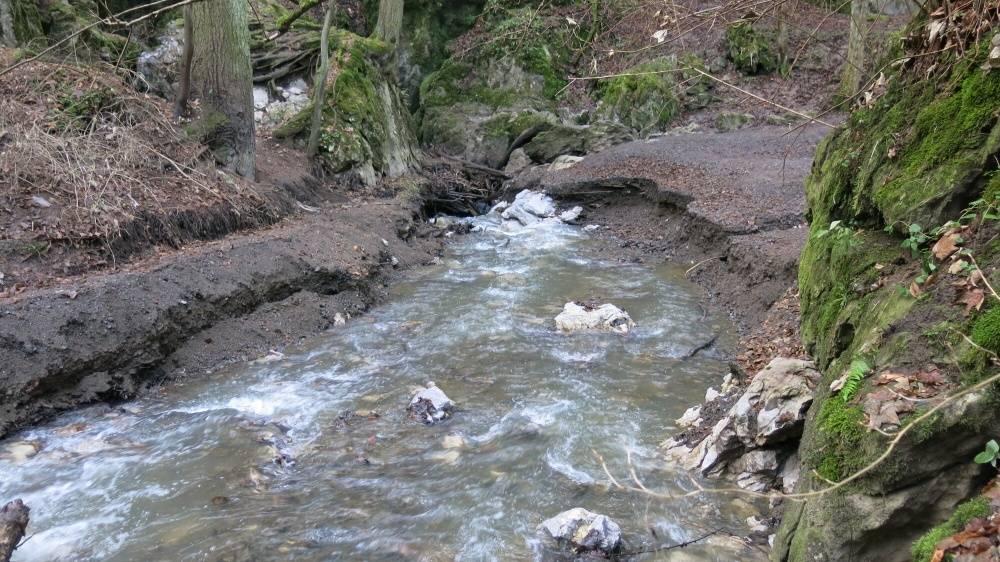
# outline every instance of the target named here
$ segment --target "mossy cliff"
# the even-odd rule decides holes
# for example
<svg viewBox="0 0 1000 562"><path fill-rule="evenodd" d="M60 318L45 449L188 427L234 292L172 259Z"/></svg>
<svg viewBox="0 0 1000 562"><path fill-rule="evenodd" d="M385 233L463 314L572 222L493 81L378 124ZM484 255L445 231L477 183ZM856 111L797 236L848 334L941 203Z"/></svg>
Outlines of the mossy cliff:
<svg viewBox="0 0 1000 562"><path fill-rule="evenodd" d="M363 183L373 184L379 176L399 176L413 168L418 160L418 150L414 125L398 87L394 80L389 47L376 39L359 37L345 30L330 34L331 65L320 133L319 159L325 169L333 174L355 170ZM308 135L313 113L313 104L309 104L274 134L278 137L293 137L303 140Z"/></svg>
<svg viewBox="0 0 1000 562"><path fill-rule="evenodd" d="M1000 71L982 70L985 48L969 50L962 58L943 54L927 80L927 67L897 69L873 103L858 110L820 145L806 186L812 232L802 256L799 276L803 340L824 373L825 381L811 410L799 452L804 464L798 492L822 489L870 464L887 449L894 433L907 426L936 402L917 401L899 406L899 428L890 424L877 431L868 428L882 373L931 377L940 396L999 372L987 354L968 341L996 352L1000 337L1000 306L988 293L982 306L966 306L982 285L969 258L935 257L929 249L947 228L965 227L959 240L994 287L1000 286L1000 227L992 217L998 204L997 157L1000 153ZM789 502L773 553L774 560L909 560L913 541L930 529L947 521L957 504L974 496L990 472L971 461L987 440L1000 436L1000 392L994 387L968 395L912 427L884 463L842 489L801 502ZM856 392L830 391L830 384L850 372L857 361L869 367L858 374Z"/></svg>
<svg viewBox="0 0 1000 562"><path fill-rule="evenodd" d="M32 51L40 50L57 41L68 39L60 48L60 52L71 54L79 60L97 59L119 62L126 67L132 66L139 53L139 46L125 36L103 30L98 27L87 27L100 17L97 1L90 0L8 0L11 13L6 14L4 9L0 9L0 20L9 15L10 22L0 22L0 29L3 33L0 44L5 42ZM72 34L85 28L83 32L76 35Z"/></svg>

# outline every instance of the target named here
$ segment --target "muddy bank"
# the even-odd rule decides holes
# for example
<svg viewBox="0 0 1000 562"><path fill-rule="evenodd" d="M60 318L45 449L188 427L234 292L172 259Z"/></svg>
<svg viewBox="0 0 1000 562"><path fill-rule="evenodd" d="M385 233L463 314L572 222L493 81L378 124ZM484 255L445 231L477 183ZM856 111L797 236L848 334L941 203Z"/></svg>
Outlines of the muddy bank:
<svg viewBox="0 0 1000 562"><path fill-rule="evenodd" d="M418 236L415 218L419 209L414 204L395 199L364 201L325 207L294 221L251 234L226 238L168 256L133 264L122 272L72 281L58 288L25 293L4 303L0 321L0 435L89 401L130 398L145 387L173 378L210 370L228 362L258 357L310 334L321 332L381 300L386 284L398 271L430 261L440 246L439 239Z"/></svg>
<svg viewBox="0 0 1000 562"><path fill-rule="evenodd" d="M792 134L787 127L763 127L722 134L710 133L679 134L641 142L630 143L587 157L569 169L537 171L520 176L514 185L540 187L563 200L584 203L583 223L601 226L593 234L605 241L607 255L626 262L652 260L688 264L687 276L704 288L711 303L727 310L744 339L739 351L740 364L748 372L755 372L774 356L805 357L798 335L798 300L795 288L799 255L807 237L803 183L810 169L813 151L828 129L817 126Z"/></svg>

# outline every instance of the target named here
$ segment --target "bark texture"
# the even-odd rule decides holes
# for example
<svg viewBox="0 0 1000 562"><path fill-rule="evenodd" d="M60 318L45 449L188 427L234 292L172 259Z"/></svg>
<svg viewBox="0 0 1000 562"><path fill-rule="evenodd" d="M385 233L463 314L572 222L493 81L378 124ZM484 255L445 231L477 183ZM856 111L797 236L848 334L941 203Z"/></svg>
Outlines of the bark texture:
<svg viewBox="0 0 1000 562"><path fill-rule="evenodd" d="M245 177L253 178L255 174L255 148L253 102L253 76L250 58L250 36L248 10L245 0L208 0L192 5L194 58L192 68L193 80L199 91L203 112L201 119L201 134L213 148L217 159L228 168Z"/></svg>
<svg viewBox="0 0 1000 562"><path fill-rule="evenodd" d="M315 89L313 101L313 114L309 138L307 146L307 154L313 158L318 153L320 131L322 126L322 117L330 68L329 51L329 35L335 9L337 2L331 1L327 9L321 34L321 61L315 82Z"/></svg>
<svg viewBox="0 0 1000 562"><path fill-rule="evenodd" d="M868 49L866 33L869 28L868 21L872 14L871 7L868 0L851 0L851 21L849 34L847 59L845 63L841 81L844 96L850 96L856 94L866 79L865 70L868 57Z"/></svg>
<svg viewBox="0 0 1000 562"><path fill-rule="evenodd" d="M24 535L29 521L29 508L19 499L15 499L4 506L0 511L0 562L8 562Z"/></svg>
<svg viewBox="0 0 1000 562"><path fill-rule="evenodd" d="M188 5L183 7L183 19L184 23L183 36L183 48L179 71L180 71L178 91L174 109L175 117L179 117L185 114L187 111L191 88L191 70L194 50L193 49L193 20L192 7Z"/></svg>
<svg viewBox="0 0 1000 562"><path fill-rule="evenodd" d="M0 0L0 46L9 47L15 47L17 42L14 29L13 12L10 0Z"/></svg>
<svg viewBox="0 0 1000 562"><path fill-rule="evenodd" d="M398 44L401 32L403 22L404 0L380 0L378 19L374 33L375 37L394 46Z"/></svg>

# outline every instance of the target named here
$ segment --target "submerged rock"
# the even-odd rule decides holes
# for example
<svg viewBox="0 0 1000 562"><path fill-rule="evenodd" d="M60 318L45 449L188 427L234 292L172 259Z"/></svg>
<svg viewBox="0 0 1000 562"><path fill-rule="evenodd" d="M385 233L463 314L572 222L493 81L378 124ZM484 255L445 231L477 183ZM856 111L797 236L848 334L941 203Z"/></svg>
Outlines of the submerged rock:
<svg viewBox="0 0 1000 562"><path fill-rule="evenodd" d="M543 522L539 528L545 531L551 537L561 544L568 544L578 550L589 551L596 551L611 554L619 550L622 544L621 531L619 525L606 516L594 513L582 508L575 508L563 512Z"/></svg>
<svg viewBox="0 0 1000 562"><path fill-rule="evenodd" d="M408 409L410 416L427 424L433 424L451 417L454 410L454 402L432 382L428 382L427 387L415 393L410 402Z"/></svg>
<svg viewBox="0 0 1000 562"><path fill-rule="evenodd" d="M627 312L611 304L606 304L596 307L590 307L571 302L565 304L563 310L555 319L558 330L569 332L592 330L601 330L624 334L629 333L636 325Z"/></svg>

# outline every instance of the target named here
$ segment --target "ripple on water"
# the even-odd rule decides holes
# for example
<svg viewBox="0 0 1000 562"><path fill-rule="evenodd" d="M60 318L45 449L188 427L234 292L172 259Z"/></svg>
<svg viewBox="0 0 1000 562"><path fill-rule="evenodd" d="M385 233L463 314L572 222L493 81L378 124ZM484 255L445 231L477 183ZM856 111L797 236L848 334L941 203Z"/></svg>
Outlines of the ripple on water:
<svg viewBox="0 0 1000 562"><path fill-rule="evenodd" d="M740 529L745 513L709 499L651 506L642 498L607 490L595 450L618 476L628 475L628 456L654 488L683 490L688 478L660 465L656 448L672 421L727 371L726 364L706 356L685 362L675 359L729 326L700 309L694 289L676 272L602 261L581 229L550 220L523 229L487 217L470 220L478 232L455 240L443 265L417 273L411 281L394 286L388 303L318 339L288 350L274 361L228 367L216 375L184 381L118 409L98 408L79 411L12 439L39 441L41 451L17 464L0 458L0 498L24 497L32 508L34 537L18 553L17 560L256 559L266 560L397 559L521 560L545 558L546 547L534 530L543 519L577 505L606 514L620 523L630 544L649 545L648 525L655 526L664 538L689 539L712 525ZM640 325L630 336L557 333L553 320L565 302L593 297L606 299L629 311ZM459 406L454 418L439 427L408 421L405 410L413 387L433 379ZM732 560L732 551L714 545L690 551L699 560ZM278 445L296 457L294 467L273 462Z"/></svg>

